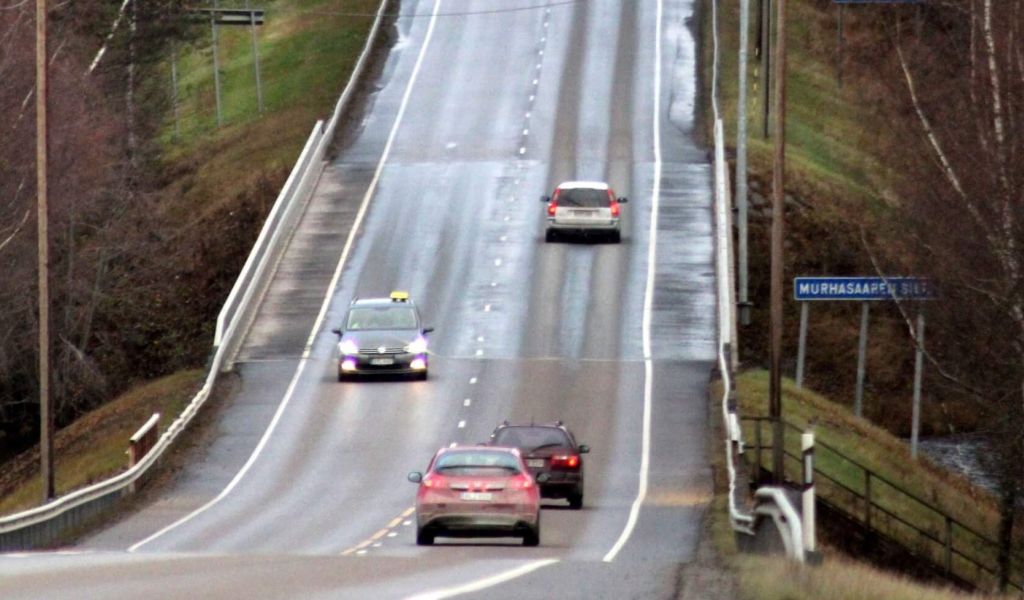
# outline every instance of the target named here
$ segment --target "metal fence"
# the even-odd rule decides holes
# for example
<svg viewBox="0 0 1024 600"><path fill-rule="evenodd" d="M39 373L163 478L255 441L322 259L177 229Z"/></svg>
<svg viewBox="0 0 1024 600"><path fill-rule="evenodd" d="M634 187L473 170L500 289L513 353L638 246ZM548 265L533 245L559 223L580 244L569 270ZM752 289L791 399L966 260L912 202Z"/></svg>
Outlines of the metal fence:
<svg viewBox="0 0 1024 600"><path fill-rule="evenodd" d="M955 517L935 502L925 499L819 439L816 443L817 453L814 469L819 500L851 521L858 524L930 563L934 572L956 582L980 589L994 589L998 582L998 543L975 524L969 524ZM742 421L750 425L753 441L747 453L755 472L770 472L770 465L762 461L764 451L773 448L771 417L743 417ZM804 430L787 422L784 446L788 473L797 473L800 467L799 436ZM1024 592L1024 556L1013 554L1009 588Z"/></svg>

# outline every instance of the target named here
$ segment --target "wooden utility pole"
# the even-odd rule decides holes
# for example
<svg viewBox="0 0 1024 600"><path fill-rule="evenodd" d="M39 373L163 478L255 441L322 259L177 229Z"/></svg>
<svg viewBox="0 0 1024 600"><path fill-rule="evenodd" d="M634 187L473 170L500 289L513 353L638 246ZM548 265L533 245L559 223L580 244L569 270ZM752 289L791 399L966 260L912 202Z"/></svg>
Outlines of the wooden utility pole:
<svg viewBox="0 0 1024 600"><path fill-rule="evenodd" d="M773 420L773 477L776 483L784 482L784 423L782 417L781 378L781 361L783 321L783 278L784 270L783 247L784 228L785 138L786 88L786 0L775 0L777 11L777 31L775 69L775 104L774 159L772 201L770 306L770 415Z"/></svg>
<svg viewBox="0 0 1024 600"><path fill-rule="evenodd" d="M37 167L38 251L39 357L40 446L41 474L44 502L54 498L53 447L53 418L50 395L49 338L49 300L48 285L49 263L48 240L47 162L48 156L47 115L48 82L47 75L47 15L46 0L36 0L36 109L37 131L36 157Z"/></svg>
<svg viewBox="0 0 1024 600"><path fill-rule="evenodd" d="M759 80L762 116L762 136L767 139L770 135L770 99L771 39L771 0L760 0L759 21L759 49L760 53Z"/></svg>

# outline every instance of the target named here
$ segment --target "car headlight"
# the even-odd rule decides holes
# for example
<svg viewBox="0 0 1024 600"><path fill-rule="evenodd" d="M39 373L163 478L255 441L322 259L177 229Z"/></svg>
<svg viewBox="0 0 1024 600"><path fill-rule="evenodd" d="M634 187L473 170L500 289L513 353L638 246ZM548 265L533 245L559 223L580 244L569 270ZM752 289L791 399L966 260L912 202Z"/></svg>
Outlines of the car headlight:
<svg viewBox="0 0 1024 600"><path fill-rule="evenodd" d="M338 350L341 355L351 355L358 354L359 350L358 345L351 338L346 340L342 340L338 345Z"/></svg>
<svg viewBox="0 0 1024 600"><path fill-rule="evenodd" d="M426 338L422 337L418 337L405 347L405 351L409 353L417 354L421 354L427 351L427 342Z"/></svg>

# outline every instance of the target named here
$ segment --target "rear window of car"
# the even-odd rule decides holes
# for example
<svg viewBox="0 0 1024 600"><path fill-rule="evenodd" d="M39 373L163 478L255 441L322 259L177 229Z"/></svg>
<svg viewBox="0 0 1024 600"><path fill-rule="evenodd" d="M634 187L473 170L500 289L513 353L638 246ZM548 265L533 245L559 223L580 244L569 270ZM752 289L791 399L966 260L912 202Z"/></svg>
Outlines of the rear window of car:
<svg viewBox="0 0 1024 600"><path fill-rule="evenodd" d="M496 474L505 474L518 473L520 469L520 462L515 455L507 451L502 452L488 451L458 451L454 452L447 452L438 457L432 469L440 473L460 475L477 474L488 472Z"/></svg>
<svg viewBox="0 0 1024 600"><path fill-rule="evenodd" d="M580 188L561 189L558 195L557 202L559 206L592 207L607 207L610 201L608 190Z"/></svg>
<svg viewBox="0 0 1024 600"><path fill-rule="evenodd" d="M346 329L352 331L366 330L413 329L417 328L417 321L415 311L412 307L402 306L393 307L389 306L381 307L357 307L350 310L347 321Z"/></svg>
<svg viewBox="0 0 1024 600"><path fill-rule="evenodd" d="M515 447L529 451L543 447L572 447L571 440L563 430L553 427L506 427L498 430L494 437L493 444L501 446Z"/></svg>

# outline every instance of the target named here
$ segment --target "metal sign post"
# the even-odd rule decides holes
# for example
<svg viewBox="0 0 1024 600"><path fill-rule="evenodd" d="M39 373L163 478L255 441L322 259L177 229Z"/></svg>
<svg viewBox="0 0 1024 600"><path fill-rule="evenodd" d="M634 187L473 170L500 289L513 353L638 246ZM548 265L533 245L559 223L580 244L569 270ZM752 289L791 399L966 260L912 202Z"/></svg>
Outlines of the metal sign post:
<svg viewBox="0 0 1024 600"><path fill-rule="evenodd" d="M921 393L923 370L923 362L925 327L925 320L923 312L919 312L917 317L915 363L914 387L913 392L911 444L911 455L913 459L917 459L920 422L920 411Z"/></svg>
<svg viewBox="0 0 1024 600"><path fill-rule="evenodd" d="M870 303L865 301L862 304L861 320L858 347L858 352L854 409L854 413L856 417L861 417L863 413L863 396L864 382L866 367L866 353L869 323Z"/></svg>
<svg viewBox="0 0 1024 600"><path fill-rule="evenodd" d="M796 377L796 388L803 388L804 373L804 369L806 357L806 345L810 303L808 302L801 302L801 308L798 351Z"/></svg>
<svg viewBox="0 0 1024 600"><path fill-rule="evenodd" d="M262 94L258 51L256 43L255 26L264 24L264 10L249 8L247 0L245 9L219 8L218 0L214 0L214 8L191 9L191 13L204 20L209 20L212 32L215 92L217 113L217 125L221 126L223 121L222 116L221 90L219 56L218 50L219 44L218 29L220 25L235 26L248 26L251 30L258 107L261 113L264 109Z"/></svg>

